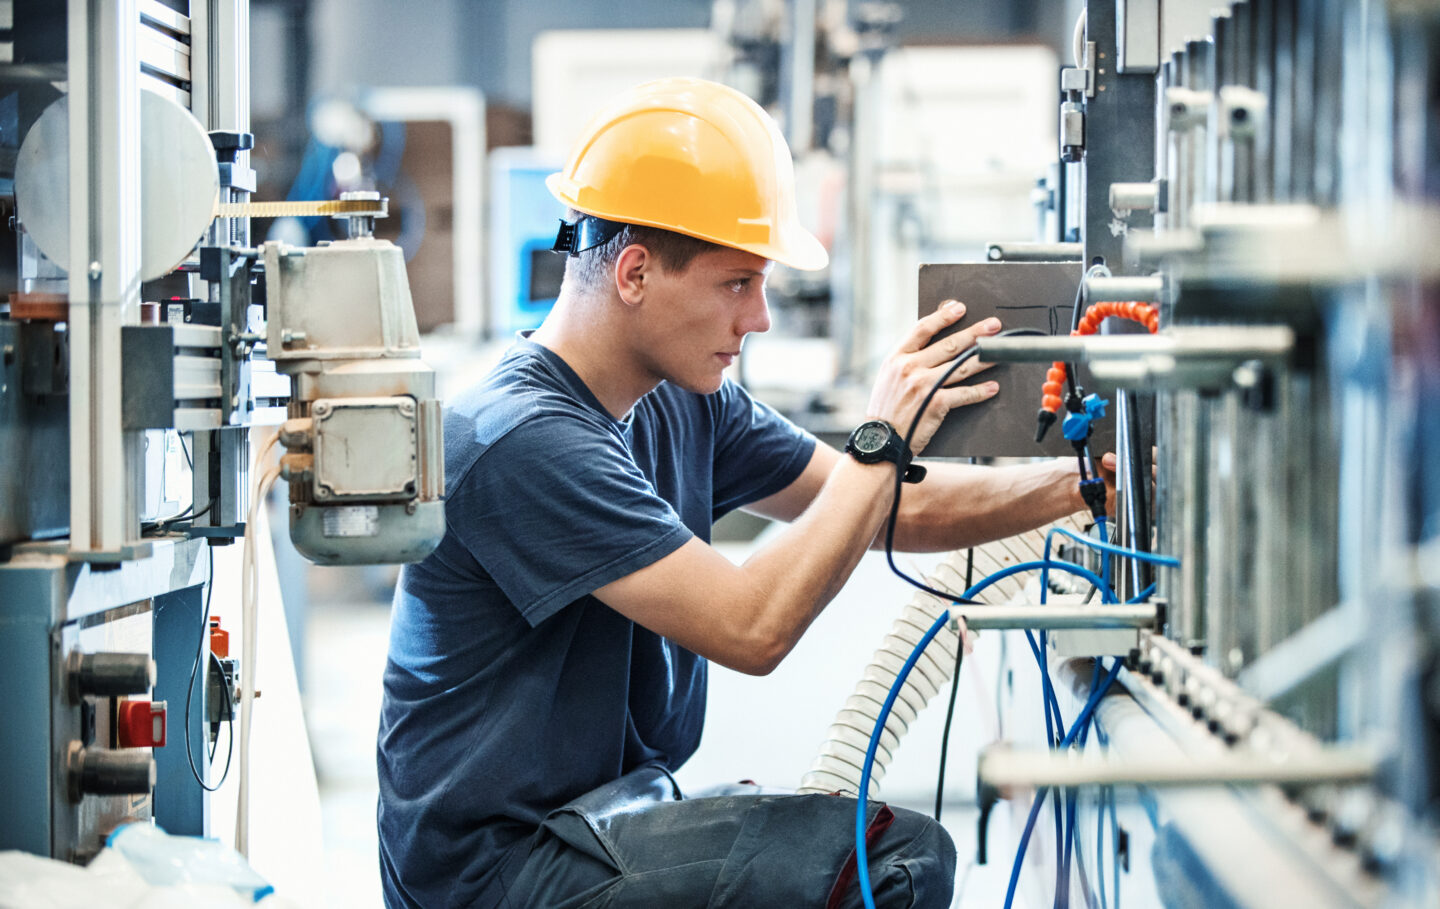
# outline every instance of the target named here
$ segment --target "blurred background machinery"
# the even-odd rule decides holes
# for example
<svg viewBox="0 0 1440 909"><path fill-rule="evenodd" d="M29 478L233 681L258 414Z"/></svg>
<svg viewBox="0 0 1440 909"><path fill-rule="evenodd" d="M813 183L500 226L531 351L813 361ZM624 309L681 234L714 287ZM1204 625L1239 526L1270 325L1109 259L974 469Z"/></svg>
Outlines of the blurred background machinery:
<svg viewBox="0 0 1440 909"><path fill-rule="evenodd" d="M419 335L401 248L372 234L387 201L374 192L255 209L256 174L251 167L249 6L245 1L4 4L4 62L0 64L0 185L9 222L0 231L2 378L0 382L0 457L5 463L0 515L0 675L16 733L0 761L9 811L0 827L0 845L84 863L120 821L153 818L172 833L205 836L218 829L208 796L230 773L213 762L222 734L240 772L236 843L247 848L251 705L257 695L258 518L269 482L291 480L292 533L300 550L328 564L414 560L434 548L443 519L439 410L432 371L419 360ZM251 245L250 220L291 213L342 219L349 236L320 246ZM299 710L291 669L288 688L271 672L274 715ZM245 537L239 584L216 592L240 547L220 548ZM270 426L257 474L251 477L251 431ZM290 452L279 465L265 461L277 438ZM312 779L304 741L295 780ZM239 631L232 659L221 620Z"/></svg>
<svg viewBox="0 0 1440 909"><path fill-rule="evenodd" d="M1055 229L1034 238L1045 245L1073 241L1086 273L1074 295L1076 312L1111 301L1158 307L1159 334L1122 334L1118 319L1088 337L1018 338L982 344L982 356L1018 364L1011 381L1037 392L1052 361L1085 364L1090 385L1115 403L1120 490L1115 543L1179 557L1177 570L1117 559L1117 592L1129 599L1153 582L1166 607L1163 625L1134 637L1117 680L1128 696L1102 699L1095 715L1109 747L1088 762L1003 751L981 758L981 781L1002 788L1091 784L1064 837L1049 847L1068 873L1030 876L1031 904L1100 898L1102 854L1118 845L1105 831L1106 787L1119 781L1140 786L1156 833L1151 860L1159 898L1168 905L1429 905L1437 891L1436 792L1435 572L1437 421L1424 411L1440 373L1436 196L1440 11L1435 5L1291 0L1211 4L1087 3L1074 34L1073 64L1060 72L1060 169L1051 182ZM1082 701L1093 683L1056 653L1051 658ZM1088 876L1068 874L1072 842L1097 856ZM997 274L1034 250L991 246ZM1013 419L1034 422L1017 402Z"/></svg>

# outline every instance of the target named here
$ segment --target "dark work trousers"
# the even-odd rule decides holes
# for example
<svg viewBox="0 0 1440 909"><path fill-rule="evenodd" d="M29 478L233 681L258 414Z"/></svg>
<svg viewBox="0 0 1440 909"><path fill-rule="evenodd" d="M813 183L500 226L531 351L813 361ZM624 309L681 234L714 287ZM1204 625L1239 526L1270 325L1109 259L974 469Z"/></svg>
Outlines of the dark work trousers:
<svg viewBox="0 0 1440 909"><path fill-rule="evenodd" d="M854 855L855 799L826 795L728 794L682 799L673 779L660 767L644 767L580 797L547 817L507 893L507 906L588 909L719 907L862 907ZM871 803L868 807L868 868L877 906L945 909L950 905L957 853L949 836L937 822L921 814ZM755 786L734 786L724 791L757 793Z"/></svg>

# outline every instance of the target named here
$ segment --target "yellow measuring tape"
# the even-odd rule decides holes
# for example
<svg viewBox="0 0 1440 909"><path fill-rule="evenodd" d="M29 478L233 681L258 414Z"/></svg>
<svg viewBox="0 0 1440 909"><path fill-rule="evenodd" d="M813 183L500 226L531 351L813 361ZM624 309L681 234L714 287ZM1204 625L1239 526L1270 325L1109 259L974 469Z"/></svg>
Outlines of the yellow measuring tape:
<svg viewBox="0 0 1440 909"><path fill-rule="evenodd" d="M217 206L216 217L239 218L315 217L374 214L382 217L386 212L386 200L328 200L324 201L282 201L235 203L224 203Z"/></svg>

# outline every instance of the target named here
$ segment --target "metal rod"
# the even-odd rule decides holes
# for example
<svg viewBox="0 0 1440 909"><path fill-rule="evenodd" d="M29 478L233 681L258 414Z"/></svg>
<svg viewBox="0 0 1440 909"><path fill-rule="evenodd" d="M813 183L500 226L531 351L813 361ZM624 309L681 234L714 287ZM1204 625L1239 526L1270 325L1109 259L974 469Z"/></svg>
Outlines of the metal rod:
<svg viewBox="0 0 1440 909"><path fill-rule="evenodd" d="M1066 787L1100 785L1136 785L1150 787L1178 787L1228 785L1298 785L1366 782L1374 777L1379 761L1370 749L1351 747L1324 748L1312 754L1292 754L1282 761L1238 752L1181 760L1129 757L1122 759L1080 756L1037 750L1020 750L997 744L981 754L977 769L980 780L1001 787Z"/></svg>
<svg viewBox="0 0 1440 909"><path fill-rule="evenodd" d="M1110 277L1096 276L1086 278L1084 284L1085 302L1087 306L1102 302L1160 302L1164 289L1164 279L1158 275L1151 276L1114 276Z"/></svg>
<svg viewBox="0 0 1440 909"><path fill-rule="evenodd" d="M1056 242L1052 243L1018 242L992 242L987 245L987 260L994 262L1037 262L1080 261L1083 254L1083 246L1079 243Z"/></svg>
<svg viewBox="0 0 1440 909"><path fill-rule="evenodd" d="M1125 604L1121 605L1073 605L963 606L951 607L952 614L964 617L968 628L976 630L989 629L1095 629L1118 628L1152 628L1158 626L1156 606L1147 604Z"/></svg>

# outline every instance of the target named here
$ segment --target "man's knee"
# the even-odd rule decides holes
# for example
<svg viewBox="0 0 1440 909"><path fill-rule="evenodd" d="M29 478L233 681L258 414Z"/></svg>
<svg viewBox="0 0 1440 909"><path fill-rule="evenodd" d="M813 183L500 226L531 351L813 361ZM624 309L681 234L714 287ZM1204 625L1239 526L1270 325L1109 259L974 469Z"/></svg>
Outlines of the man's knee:
<svg viewBox="0 0 1440 909"><path fill-rule="evenodd" d="M944 909L950 905L955 879L957 855L953 840L945 829L931 817L907 809L893 808L895 820L876 845L870 860L879 873L875 875L877 905L908 906L918 909Z"/></svg>

